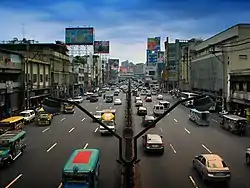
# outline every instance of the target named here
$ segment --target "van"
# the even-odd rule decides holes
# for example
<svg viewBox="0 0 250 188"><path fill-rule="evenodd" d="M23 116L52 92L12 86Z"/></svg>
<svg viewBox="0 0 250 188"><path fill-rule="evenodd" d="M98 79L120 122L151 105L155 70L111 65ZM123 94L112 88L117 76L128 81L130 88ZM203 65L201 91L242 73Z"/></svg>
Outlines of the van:
<svg viewBox="0 0 250 188"><path fill-rule="evenodd" d="M164 114L164 106L159 104L155 104L157 105L154 105L153 112L155 116L158 116Z"/></svg>

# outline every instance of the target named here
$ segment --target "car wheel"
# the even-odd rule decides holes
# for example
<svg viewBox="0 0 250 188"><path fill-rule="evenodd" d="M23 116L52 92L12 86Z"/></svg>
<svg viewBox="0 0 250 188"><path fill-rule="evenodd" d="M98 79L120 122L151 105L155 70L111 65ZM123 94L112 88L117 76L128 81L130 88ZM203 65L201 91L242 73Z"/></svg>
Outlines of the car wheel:
<svg viewBox="0 0 250 188"><path fill-rule="evenodd" d="M250 155L246 155L246 164L249 165L250 165Z"/></svg>

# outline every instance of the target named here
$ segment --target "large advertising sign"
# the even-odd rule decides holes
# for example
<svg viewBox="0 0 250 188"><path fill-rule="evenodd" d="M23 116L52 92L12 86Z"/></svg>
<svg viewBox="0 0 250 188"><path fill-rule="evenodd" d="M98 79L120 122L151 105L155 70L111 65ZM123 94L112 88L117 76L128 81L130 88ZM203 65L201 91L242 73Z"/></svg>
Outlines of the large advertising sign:
<svg viewBox="0 0 250 188"><path fill-rule="evenodd" d="M94 28L92 27L85 28L87 27L83 28L66 28L65 40L65 44L68 45L93 45L94 41Z"/></svg>
<svg viewBox="0 0 250 188"><path fill-rule="evenodd" d="M157 62L160 63L165 63L164 52L165 51L158 51L158 58Z"/></svg>
<svg viewBox="0 0 250 188"><path fill-rule="evenodd" d="M94 53L97 54L109 54L109 49L110 51L109 45L109 41L94 41Z"/></svg>
<svg viewBox="0 0 250 188"><path fill-rule="evenodd" d="M165 63L158 63L157 66L157 70L158 74L161 74L165 67Z"/></svg>
<svg viewBox="0 0 250 188"><path fill-rule="evenodd" d="M147 45L147 49L149 50L156 51L160 51L160 44L161 38L160 37L157 37L153 38L148 38Z"/></svg>
<svg viewBox="0 0 250 188"><path fill-rule="evenodd" d="M128 68L124 67L120 67L120 73L127 73L128 72Z"/></svg>
<svg viewBox="0 0 250 188"><path fill-rule="evenodd" d="M158 59L158 53L155 51L147 50L147 66L151 66L155 67L157 63Z"/></svg>

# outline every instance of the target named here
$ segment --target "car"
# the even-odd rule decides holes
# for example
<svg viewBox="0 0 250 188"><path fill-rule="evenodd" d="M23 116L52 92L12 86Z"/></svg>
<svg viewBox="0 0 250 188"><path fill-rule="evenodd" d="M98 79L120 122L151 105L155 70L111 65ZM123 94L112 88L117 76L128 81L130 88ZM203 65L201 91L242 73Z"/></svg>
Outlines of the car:
<svg viewBox="0 0 250 188"><path fill-rule="evenodd" d="M142 106L140 106L139 108L138 106L137 113L138 116L143 116L147 115L147 108Z"/></svg>
<svg viewBox="0 0 250 188"><path fill-rule="evenodd" d="M152 97L146 97L145 100L147 102L152 102Z"/></svg>
<svg viewBox="0 0 250 188"><path fill-rule="evenodd" d="M102 111L96 111L94 115L94 117L98 119L99 120L101 120L101 117ZM95 120L92 121L95 122Z"/></svg>
<svg viewBox="0 0 250 188"><path fill-rule="evenodd" d="M141 122L142 126L146 127L147 126L155 120L155 117L151 115L147 115L143 117L142 120L142 124Z"/></svg>
<svg viewBox="0 0 250 188"><path fill-rule="evenodd" d="M156 91L152 91L151 93L152 95L156 95L158 93Z"/></svg>
<svg viewBox="0 0 250 188"><path fill-rule="evenodd" d="M93 95L92 95L89 100L90 100L91 104L93 102L97 102L98 101L98 97L97 97Z"/></svg>
<svg viewBox="0 0 250 188"><path fill-rule="evenodd" d="M115 105L121 105L122 103L121 99L115 99L114 104Z"/></svg>
<svg viewBox="0 0 250 188"><path fill-rule="evenodd" d="M138 96L136 97L135 98L135 103L139 100L140 100L142 99Z"/></svg>
<svg viewBox="0 0 250 188"><path fill-rule="evenodd" d="M36 114L35 116L35 111L33 110L24 110L26 111L22 111L20 114L20 117L21 115L24 119L24 121L25 123L29 123L35 120Z"/></svg>
<svg viewBox="0 0 250 188"><path fill-rule="evenodd" d="M143 91L141 94L143 96L147 95L145 94L147 93Z"/></svg>
<svg viewBox="0 0 250 188"><path fill-rule="evenodd" d="M136 107L143 106L143 102L141 100L137 100L135 104Z"/></svg>
<svg viewBox="0 0 250 188"><path fill-rule="evenodd" d="M155 105L154 105L153 109L153 113L155 116L159 116L163 114L164 114L165 110L163 105L157 104Z"/></svg>
<svg viewBox="0 0 250 188"><path fill-rule="evenodd" d="M196 156L194 157L193 162L193 167L201 176L203 181L229 181L231 177L231 173L229 168L222 158L219 155L215 154L202 154L198 156Z"/></svg>
<svg viewBox="0 0 250 188"><path fill-rule="evenodd" d="M163 95L159 94L157 97L158 100L163 100Z"/></svg>
<svg viewBox="0 0 250 188"><path fill-rule="evenodd" d="M163 154L164 152L164 145L163 141L162 136L161 136L157 134L147 134L142 137L143 139L143 148L145 152L149 152Z"/></svg>
<svg viewBox="0 0 250 188"><path fill-rule="evenodd" d="M83 97L81 96L78 96L68 99L68 101L79 103L82 103L83 101Z"/></svg>

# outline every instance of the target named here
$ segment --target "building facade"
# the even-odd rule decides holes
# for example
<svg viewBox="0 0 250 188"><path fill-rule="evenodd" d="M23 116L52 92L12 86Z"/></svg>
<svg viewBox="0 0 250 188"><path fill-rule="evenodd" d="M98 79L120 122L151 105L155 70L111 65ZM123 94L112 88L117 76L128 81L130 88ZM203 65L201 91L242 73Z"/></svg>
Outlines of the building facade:
<svg viewBox="0 0 250 188"><path fill-rule="evenodd" d="M24 94L22 87L24 87L24 76L25 76L23 72L24 70L23 57L21 54L3 49L0 49L0 119L6 116L9 116L16 112L20 111L23 107L24 105L24 101L19 99L25 98L24 97L25 92Z"/></svg>
<svg viewBox="0 0 250 188"><path fill-rule="evenodd" d="M135 76L144 76L145 74L145 64L143 63L138 63L134 65L134 70L133 71Z"/></svg>
<svg viewBox="0 0 250 188"><path fill-rule="evenodd" d="M244 51L248 43L245 44L245 42L250 36L250 24L238 24L200 43L194 46L195 53L191 58L191 85L192 89L208 93L212 96L215 96L216 98L220 97L222 101L222 108L226 107L225 106L225 102L230 103L231 97L236 97L237 89L242 90L242 86L244 85L243 89L247 90L246 86L247 81L242 81L246 84L240 84L236 80L240 77L236 78L239 72L244 72L247 68L247 64L243 62L247 62L247 52L249 51ZM231 89L230 84L231 82L234 88L235 89Z"/></svg>
<svg viewBox="0 0 250 188"><path fill-rule="evenodd" d="M0 48L11 50L20 53L25 57L24 64L24 70L25 78L24 82L25 87L23 88L25 95L24 99L26 108L37 106L46 96L53 95L57 97L62 97L67 95L69 90L69 58L67 54L68 51L66 46L61 43L59 44L35 43L31 41L22 41L18 43L8 43L0 44Z"/></svg>

